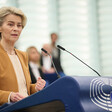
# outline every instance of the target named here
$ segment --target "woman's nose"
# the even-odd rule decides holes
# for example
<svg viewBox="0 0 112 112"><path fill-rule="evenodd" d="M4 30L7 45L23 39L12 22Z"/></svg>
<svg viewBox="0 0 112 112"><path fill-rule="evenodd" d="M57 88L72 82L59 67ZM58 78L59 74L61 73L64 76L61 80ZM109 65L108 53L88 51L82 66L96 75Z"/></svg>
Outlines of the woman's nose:
<svg viewBox="0 0 112 112"><path fill-rule="evenodd" d="M13 29L15 31L19 30L19 28L15 25Z"/></svg>

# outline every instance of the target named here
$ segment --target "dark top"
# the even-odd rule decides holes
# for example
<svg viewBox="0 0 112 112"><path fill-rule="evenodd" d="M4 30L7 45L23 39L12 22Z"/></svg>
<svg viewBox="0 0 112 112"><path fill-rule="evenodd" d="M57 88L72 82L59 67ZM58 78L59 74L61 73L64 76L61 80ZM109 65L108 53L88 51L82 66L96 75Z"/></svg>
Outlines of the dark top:
<svg viewBox="0 0 112 112"><path fill-rule="evenodd" d="M29 70L31 78L32 83L36 83L37 81L35 77L33 71L32 73L32 69L29 64ZM37 68L40 74L40 76L43 80L44 78L43 73L41 69L39 68L40 69Z"/></svg>
<svg viewBox="0 0 112 112"><path fill-rule="evenodd" d="M59 49L57 49L58 55L59 56L55 57L52 55L53 61L55 65L58 72L63 72L63 70L61 64L60 58L61 52Z"/></svg>

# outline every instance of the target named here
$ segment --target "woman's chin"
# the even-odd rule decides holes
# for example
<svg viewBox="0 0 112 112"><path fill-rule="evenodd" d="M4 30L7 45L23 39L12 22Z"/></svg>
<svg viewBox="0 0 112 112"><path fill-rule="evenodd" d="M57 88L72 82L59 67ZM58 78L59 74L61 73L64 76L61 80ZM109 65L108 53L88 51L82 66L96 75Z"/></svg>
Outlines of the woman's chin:
<svg viewBox="0 0 112 112"><path fill-rule="evenodd" d="M10 40L12 43L15 43L18 39L19 38L14 38Z"/></svg>

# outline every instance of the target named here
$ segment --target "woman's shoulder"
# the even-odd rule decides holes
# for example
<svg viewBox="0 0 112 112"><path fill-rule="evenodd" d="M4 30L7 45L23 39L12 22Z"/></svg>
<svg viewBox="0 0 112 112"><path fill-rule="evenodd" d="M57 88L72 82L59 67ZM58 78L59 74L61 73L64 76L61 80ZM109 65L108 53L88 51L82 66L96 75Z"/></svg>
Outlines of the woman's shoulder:
<svg viewBox="0 0 112 112"><path fill-rule="evenodd" d="M17 53L19 53L23 55L25 55L27 53L18 49L15 49Z"/></svg>
<svg viewBox="0 0 112 112"><path fill-rule="evenodd" d="M15 50L17 54L18 55L25 58L27 57L27 53L23 51L16 49Z"/></svg>

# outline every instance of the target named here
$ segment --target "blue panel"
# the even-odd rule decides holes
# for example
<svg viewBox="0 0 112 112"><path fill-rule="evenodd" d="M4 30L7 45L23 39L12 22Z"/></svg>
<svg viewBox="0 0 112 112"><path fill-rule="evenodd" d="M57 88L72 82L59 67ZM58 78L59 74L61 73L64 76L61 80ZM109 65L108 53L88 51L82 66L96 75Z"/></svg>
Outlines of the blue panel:
<svg viewBox="0 0 112 112"><path fill-rule="evenodd" d="M112 105L111 101L110 96L112 90L111 83L111 78L101 77L77 77L71 78L73 77L64 76L66 77L63 77L54 82L50 85L41 91L30 96L18 102L7 106L2 109L0 109L0 112L9 112L11 111L29 107L49 102L56 100L58 100L62 101L65 106L65 112L111 112L112 110Z"/></svg>

